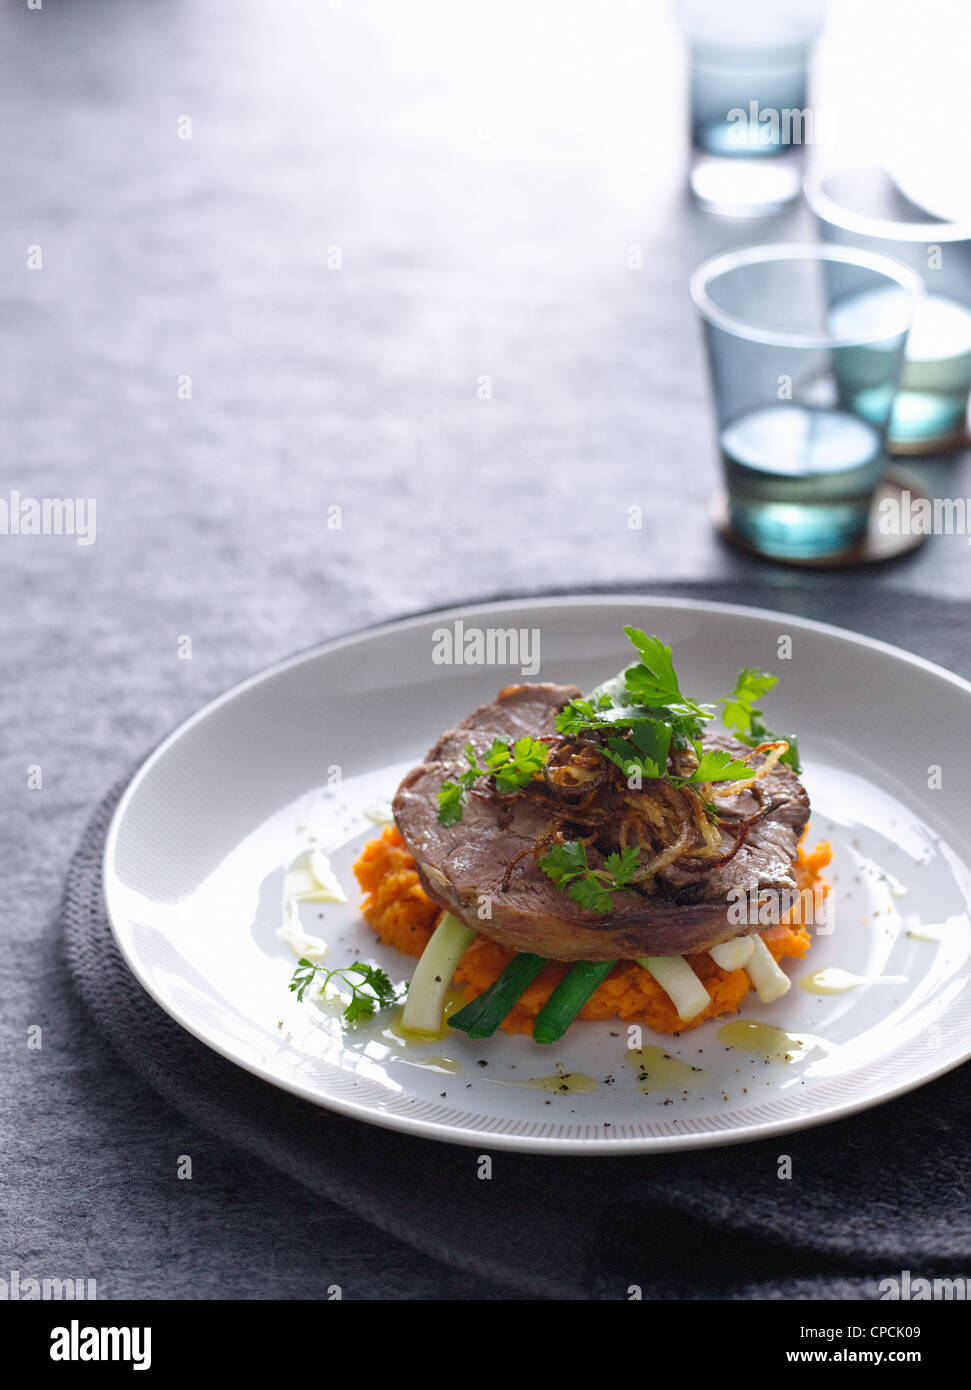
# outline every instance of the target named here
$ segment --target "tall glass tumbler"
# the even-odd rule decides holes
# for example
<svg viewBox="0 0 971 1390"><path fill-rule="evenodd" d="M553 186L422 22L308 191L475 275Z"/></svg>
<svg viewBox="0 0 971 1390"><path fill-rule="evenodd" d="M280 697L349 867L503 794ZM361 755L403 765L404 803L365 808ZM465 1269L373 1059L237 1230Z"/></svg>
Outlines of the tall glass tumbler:
<svg viewBox="0 0 971 1390"><path fill-rule="evenodd" d="M808 70L811 51L824 19L824 0L790 0L784 5L768 6L761 0L678 0L677 15L688 45L692 156L689 185L697 201L709 211L733 216L761 216L774 214L798 197L802 181L804 146L815 139L816 112L808 104Z"/></svg>
<svg viewBox="0 0 971 1390"><path fill-rule="evenodd" d="M971 224L938 220L911 203L881 168L863 168L823 172L813 171L806 180L806 197L815 215L821 238L828 244L852 247L887 255L910 266L922 278L926 291L912 326L888 432L890 452L915 455L938 452L967 443L967 406L971 392ZM870 314L873 306L862 300L841 305L838 328L851 329L856 313Z"/></svg>
<svg viewBox="0 0 971 1390"><path fill-rule="evenodd" d="M816 244L788 243L748 248L718 256L700 266L691 278L691 296L703 323L731 527L741 539L767 557L795 560L834 558L853 550L866 533L871 502L885 470L885 435L909 328L924 287L915 272L885 256ZM849 329L838 327L841 307L850 302L861 305Z"/></svg>

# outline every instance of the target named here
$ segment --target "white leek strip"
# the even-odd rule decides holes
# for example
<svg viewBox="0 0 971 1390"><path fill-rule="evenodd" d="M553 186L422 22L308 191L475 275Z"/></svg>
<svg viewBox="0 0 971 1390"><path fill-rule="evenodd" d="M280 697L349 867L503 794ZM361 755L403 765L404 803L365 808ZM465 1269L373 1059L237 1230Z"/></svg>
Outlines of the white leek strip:
<svg viewBox="0 0 971 1390"><path fill-rule="evenodd" d="M791 982L787 975L783 972L760 936L754 934L752 956L745 969L762 1002L771 1003L789 990Z"/></svg>
<svg viewBox="0 0 971 1390"><path fill-rule="evenodd" d="M441 1033L446 996L459 962L477 933L447 911L442 918L418 961L409 989L401 1020L402 1030L436 1036Z"/></svg>
<svg viewBox="0 0 971 1390"><path fill-rule="evenodd" d="M737 970L747 965L753 953L753 936L741 936L722 943L710 949L709 954L718 966L727 971Z"/></svg>
<svg viewBox="0 0 971 1390"><path fill-rule="evenodd" d="M682 955L637 958L639 964L646 969L668 995L675 1007L680 1018L687 1020L702 1012L710 1002L710 997L699 978Z"/></svg>

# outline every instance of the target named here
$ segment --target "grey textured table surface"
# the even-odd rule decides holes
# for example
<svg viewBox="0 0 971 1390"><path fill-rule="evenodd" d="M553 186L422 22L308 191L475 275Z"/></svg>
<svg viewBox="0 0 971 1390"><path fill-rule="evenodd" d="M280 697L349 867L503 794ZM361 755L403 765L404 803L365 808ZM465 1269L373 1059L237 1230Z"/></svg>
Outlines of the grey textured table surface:
<svg viewBox="0 0 971 1390"><path fill-rule="evenodd" d="M96 1276L102 1297L319 1297L336 1280L354 1297L502 1296L503 1292L432 1264L192 1126L119 1065L66 988L55 914L66 863L88 815L110 784L168 729L225 686L299 647L402 612L500 592L689 580L768 584L807 607L819 578L760 564L726 550L710 531L705 508L715 475L704 362L685 287L692 266L718 248L808 230L800 210L765 229L701 216L683 198L683 114L678 44L663 6L307 4L44 2L38 11L10 2L0 12L4 208L0 220L5 488L27 497L95 498L96 543L79 546L71 536L0 536L5 707L3 832L6 845L0 1266L44 1276ZM910 561L843 581L862 589L966 598L969 554L964 537L937 537ZM938 495L971 495L968 455L921 466ZM829 42L837 77L856 40L840 29ZM193 1154L196 1179L177 1183L176 1157ZM644 530L627 529L632 504L644 507ZM39 1052L24 1043L34 1024L45 1030ZM192 636L192 660L177 656L182 636Z"/></svg>

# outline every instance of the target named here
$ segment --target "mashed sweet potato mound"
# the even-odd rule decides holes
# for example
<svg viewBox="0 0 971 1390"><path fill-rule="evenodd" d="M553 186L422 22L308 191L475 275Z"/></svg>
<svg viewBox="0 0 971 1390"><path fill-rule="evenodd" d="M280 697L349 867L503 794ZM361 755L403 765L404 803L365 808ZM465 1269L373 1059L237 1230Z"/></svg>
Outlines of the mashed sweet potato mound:
<svg viewBox="0 0 971 1390"><path fill-rule="evenodd" d="M384 944L416 957L421 955L443 911L422 889L413 859L395 826L386 827L381 837L368 842L353 869L365 896L361 912ZM706 951L686 956L712 998L705 1010L690 1020L681 1020L667 994L637 962L619 962L583 1008L579 1018L591 1020L617 1019L641 1023L658 1032L683 1032L711 1018L737 1012L752 986L745 970L726 971L717 966ZM768 927L760 933L775 959L804 956L812 938L802 921L808 894L819 906L829 890L820 874L833 856L829 842L822 842L809 852L800 844L795 876L802 898L780 923ZM465 952L456 974L467 1003L495 982L515 953L480 935ZM530 1033L534 1019L568 969L569 963L549 962L530 985L502 1024L504 1031Z"/></svg>

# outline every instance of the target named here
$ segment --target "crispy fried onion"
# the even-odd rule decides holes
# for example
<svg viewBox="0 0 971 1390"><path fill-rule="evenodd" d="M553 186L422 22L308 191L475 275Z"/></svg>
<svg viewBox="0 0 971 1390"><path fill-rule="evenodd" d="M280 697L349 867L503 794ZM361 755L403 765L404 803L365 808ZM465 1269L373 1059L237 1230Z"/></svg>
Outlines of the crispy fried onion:
<svg viewBox="0 0 971 1390"><path fill-rule="evenodd" d="M754 772L751 779L712 785L711 789L711 797L724 797L734 795L749 789L769 772L789 749L789 743L784 740L761 743L739 760L746 763L754 756L761 753L770 754Z"/></svg>
<svg viewBox="0 0 971 1390"><path fill-rule="evenodd" d="M678 786L664 779L646 779L641 789L632 789L621 768L604 756L597 739L582 735L555 744L540 776L515 794L547 808L551 816L533 844L507 864L500 890L507 891L515 865L532 854L537 861L554 845L579 840L604 856L636 846L643 862L629 881L629 887L646 895L657 891L659 873L676 864L681 870L706 872L728 863L739 852L751 829L770 809L757 786L790 746L784 740L760 744L740 760L745 762L757 755L766 755L749 779ZM735 808L712 809L713 800L736 796L750 790L760 809L748 817ZM689 776L698 763L692 750L672 754L671 773L681 777Z"/></svg>

